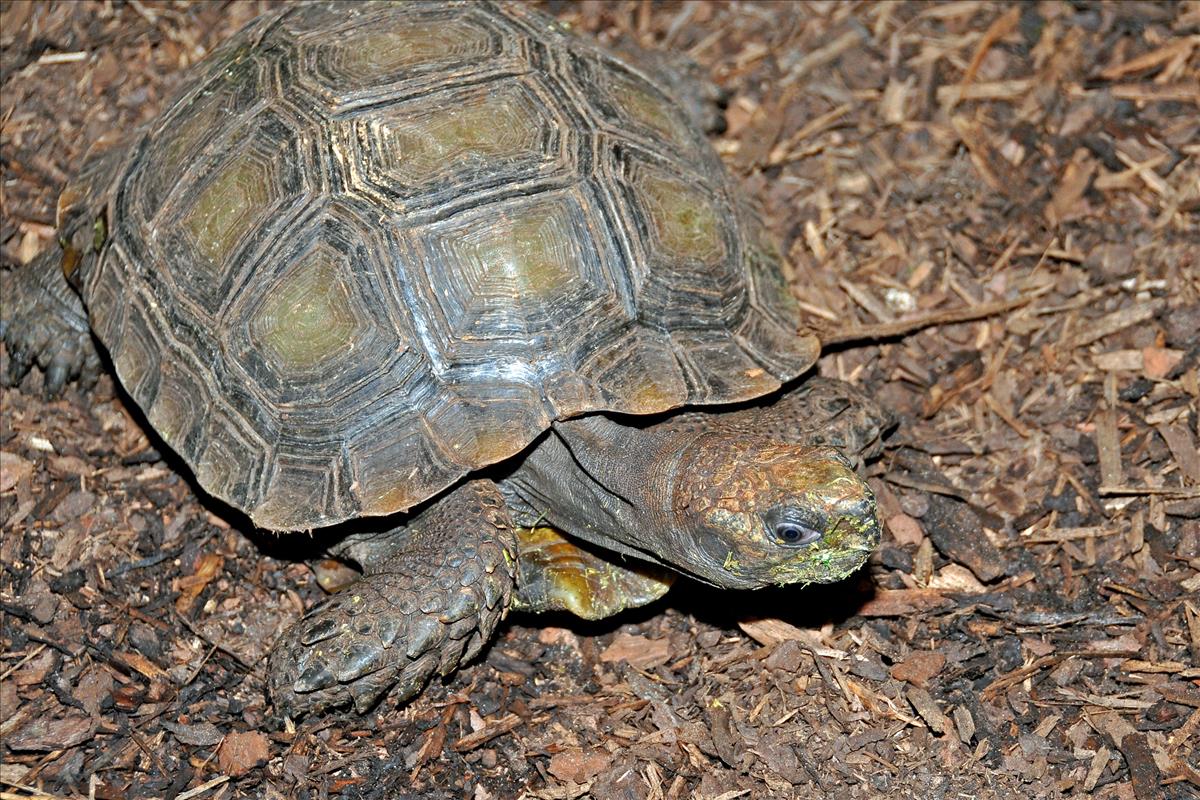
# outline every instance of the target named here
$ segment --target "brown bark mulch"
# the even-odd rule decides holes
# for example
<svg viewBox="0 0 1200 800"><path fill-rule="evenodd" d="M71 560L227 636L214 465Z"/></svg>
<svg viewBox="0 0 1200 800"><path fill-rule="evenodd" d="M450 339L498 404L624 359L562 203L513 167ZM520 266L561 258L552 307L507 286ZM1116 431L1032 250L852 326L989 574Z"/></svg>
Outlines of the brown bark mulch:
<svg viewBox="0 0 1200 800"><path fill-rule="evenodd" d="M1200 3L621 3L547 4L551 11L599 37L688 52L731 94L727 130L715 143L784 246L798 296L824 331L877 335L827 352L818 370L868 388L903 418L884 458L869 467L887 529L884 544L861 575L840 585L731 595L683 585L655 605L602 624L513 615L485 656L406 706L272 726L264 693L263 655L276 634L322 595L303 560L312 544L261 536L199 497L174 458L161 455L111 381L46 403L37 374L3 393L0 472L0 798L649 798L1092 797L1114 800L1200 797L1200 43ZM11 268L52 244L54 197L92 141L150 118L189 65L269 3L9 2L0 7L0 253ZM982 320L936 325L905 336L877 336L917 318L1014 300Z"/></svg>

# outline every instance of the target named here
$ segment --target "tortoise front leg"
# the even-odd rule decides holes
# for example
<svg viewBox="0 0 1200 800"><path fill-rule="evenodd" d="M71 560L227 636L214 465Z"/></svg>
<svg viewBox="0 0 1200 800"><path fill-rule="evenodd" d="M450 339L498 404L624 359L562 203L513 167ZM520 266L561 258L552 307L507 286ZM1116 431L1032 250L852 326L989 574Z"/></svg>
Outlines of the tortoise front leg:
<svg viewBox="0 0 1200 800"><path fill-rule="evenodd" d="M0 272L0 338L6 346L9 359L7 374L2 377L8 385L17 385L35 364L45 372L45 390L48 396L56 396L68 381L77 378L86 385L94 383L100 371L100 360L80 298L68 284L61 270L62 251L57 245L46 249L25 266Z"/></svg>
<svg viewBox="0 0 1200 800"><path fill-rule="evenodd" d="M351 703L363 714L394 686L398 701L414 697L433 674L445 675L480 651L507 610L514 586L516 550L512 522L495 484L477 479L462 485L421 512L406 525L368 543L352 541L345 551L359 559L365 575L357 583L318 606L284 634L271 656L269 670L271 693L277 708L293 716Z"/></svg>

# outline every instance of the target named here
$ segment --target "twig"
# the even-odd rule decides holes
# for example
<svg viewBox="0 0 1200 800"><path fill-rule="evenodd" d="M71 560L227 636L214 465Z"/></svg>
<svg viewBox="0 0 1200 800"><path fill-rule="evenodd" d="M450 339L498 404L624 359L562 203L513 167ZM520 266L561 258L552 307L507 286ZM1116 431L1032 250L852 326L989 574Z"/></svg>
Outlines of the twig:
<svg viewBox="0 0 1200 800"><path fill-rule="evenodd" d="M817 332L823 346L896 338L930 327L977 320L996 315L1022 307L1032 301L1033 297L1025 295L1013 300L986 303L971 307L938 312L933 312L911 319L894 322L854 327L841 332Z"/></svg>

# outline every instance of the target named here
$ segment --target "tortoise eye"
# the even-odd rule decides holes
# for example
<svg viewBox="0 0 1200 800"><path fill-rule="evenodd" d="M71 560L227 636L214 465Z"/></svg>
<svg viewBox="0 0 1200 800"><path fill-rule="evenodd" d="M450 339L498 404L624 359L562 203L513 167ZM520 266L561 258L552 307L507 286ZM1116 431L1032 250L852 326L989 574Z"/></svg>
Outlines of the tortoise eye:
<svg viewBox="0 0 1200 800"><path fill-rule="evenodd" d="M773 526L772 535L776 542L787 547L801 547L809 545L821 538L821 532L812 528L794 522L784 521Z"/></svg>
<svg viewBox="0 0 1200 800"><path fill-rule="evenodd" d="M821 514L801 506L789 505L769 509L763 515L763 521L767 534L774 543L783 547L796 548L808 546L822 539L827 526Z"/></svg>

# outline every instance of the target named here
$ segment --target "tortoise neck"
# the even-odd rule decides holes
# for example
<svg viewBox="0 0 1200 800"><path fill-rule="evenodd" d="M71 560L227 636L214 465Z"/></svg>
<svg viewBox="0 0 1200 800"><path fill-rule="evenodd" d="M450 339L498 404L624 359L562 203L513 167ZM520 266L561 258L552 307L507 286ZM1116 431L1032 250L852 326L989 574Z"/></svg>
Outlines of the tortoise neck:
<svg viewBox="0 0 1200 800"><path fill-rule="evenodd" d="M628 425L603 413L556 423L505 483L507 490L516 494L534 519L520 519L521 524L548 523L568 534L632 556L661 563L660 554L671 551L668 540L678 534L672 507L674 473L684 450L696 437L696 433L683 434L667 427Z"/></svg>

